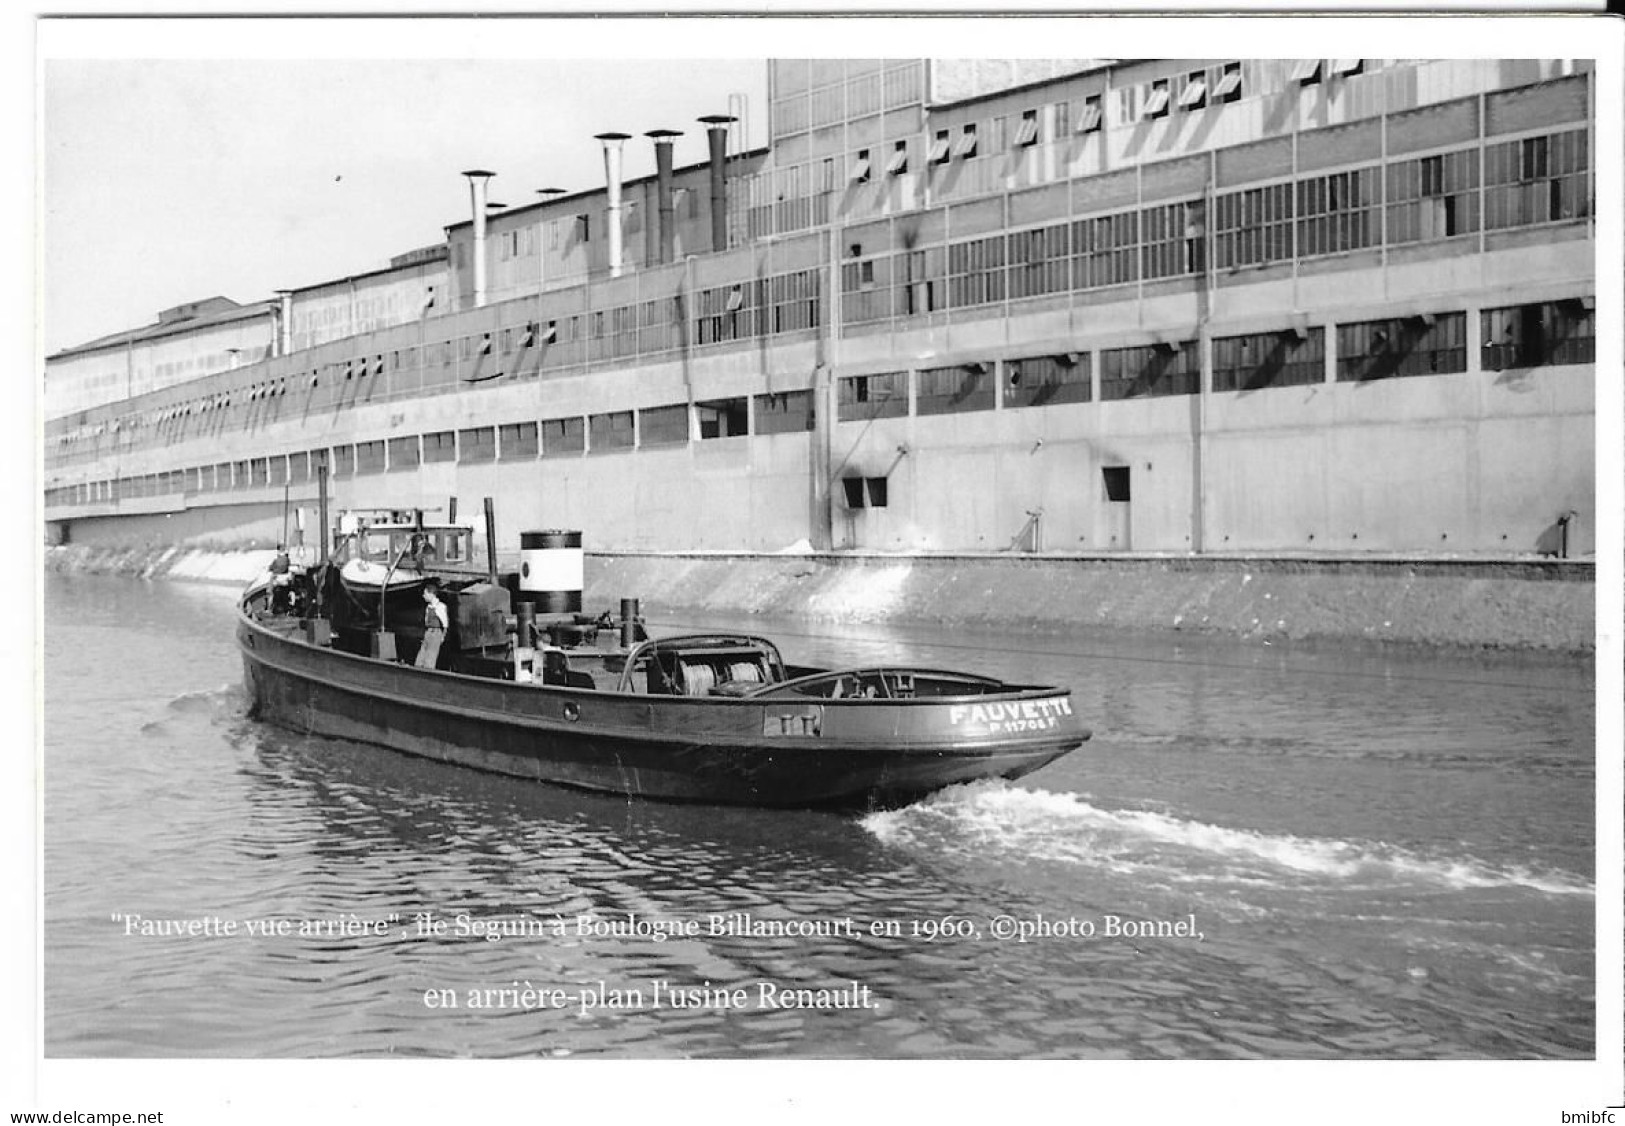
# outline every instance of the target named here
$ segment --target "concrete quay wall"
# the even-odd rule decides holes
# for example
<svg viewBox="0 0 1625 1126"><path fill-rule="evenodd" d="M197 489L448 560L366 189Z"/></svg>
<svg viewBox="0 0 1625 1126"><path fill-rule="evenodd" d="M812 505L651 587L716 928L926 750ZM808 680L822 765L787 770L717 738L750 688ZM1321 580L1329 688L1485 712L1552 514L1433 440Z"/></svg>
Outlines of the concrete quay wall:
<svg viewBox="0 0 1625 1126"><path fill-rule="evenodd" d="M1257 640L1345 641L1588 655L1595 650L1595 571L1592 562L1524 558L1480 559L1264 557L665 553L591 553L585 558L586 605L612 607L620 597L641 597L646 613L695 612L724 615L797 615L823 621L1015 627L1050 633L1094 630L1207 634ZM46 571L244 583L263 571L272 551L214 551L173 547L120 548L68 545L45 548ZM499 559L506 570L518 559Z"/></svg>

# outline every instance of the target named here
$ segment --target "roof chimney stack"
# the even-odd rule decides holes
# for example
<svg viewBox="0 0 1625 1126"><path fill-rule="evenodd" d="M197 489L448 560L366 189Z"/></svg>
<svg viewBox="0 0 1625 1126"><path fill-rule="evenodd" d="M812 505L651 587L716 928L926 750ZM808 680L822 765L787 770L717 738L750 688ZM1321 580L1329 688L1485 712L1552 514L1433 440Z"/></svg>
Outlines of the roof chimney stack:
<svg viewBox="0 0 1625 1126"><path fill-rule="evenodd" d="M275 355L286 356L292 352L292 308L293 294L291 290L277 290L279 301L276 320L277 335Z"/></svg>
<svg viewBox="0 0 1625 1126"><path fill-rule="evenodd" d="M726 181L726 158L728 134L728 126L736 119L728 115L707 115L697 119L707 126L710 158L710 169L712 244L713 253L728 249Z"/></svg>
<svg viewBox="0 0 1625 1126"><path fill-rule="evenodd" d="M657 178L658 241L659 262L664 265L675 260L675 224L673 178L673 147L675 138L682 135L679 130L657 129L646 133L655 143Z"/></svg>
<svg viewBox="0 0 1625 1126"><path fill-rule="evenodd" d="M483 307L486 303L486 196L488 180L495 174L489 171L476 169L464 171L463 175L468 178L471 192L473 257L473 291L475 307Z"/></svg>
<svg viewBox="0 0 1625 1126"><path fill-rule="evenodd" d="M606 132L595 136L603 144L607 195L607 213L609 271L611 277L620 277L622 272L621 169L622 144L630 135L617 132Z"/></svg>

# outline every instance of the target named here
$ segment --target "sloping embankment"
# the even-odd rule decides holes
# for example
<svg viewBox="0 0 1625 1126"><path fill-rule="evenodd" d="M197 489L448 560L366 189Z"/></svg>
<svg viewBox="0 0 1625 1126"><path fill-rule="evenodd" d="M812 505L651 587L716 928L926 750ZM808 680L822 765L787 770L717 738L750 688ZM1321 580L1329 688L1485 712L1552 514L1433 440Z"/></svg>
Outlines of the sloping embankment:
<svg viewBox="0 0 1625 1126"><path fill-rule="evenodd" d="M1592 564L1539 560L1463 560L847 555L589 554L586 563L587 605L612 606L619 597L640 597L650 611L692 610L718 614L786 614L827 620L1019 627L1054 632L1079 629L1196 632L1249 638L1346 640L1587 654L1595 649L1595 584ZM180 548L118 549L73 545L45 550L48 571L246 583L265 570L271 551L220 552Z"/></svg>
<svg viewBox="0 0 1625 1126"><path fill-rule="evenodd" d="M783 613L852 621L1015 626L1055 632L1080 628L1197 632L1256 638L1356 640L1584 653L1594 651L1595 570L1588 564L1529 561L1473 561L937 556L732 556L624 554L590 559L587 585L604 601L640 594L651 608L689 608L720 613Z"/></svg>

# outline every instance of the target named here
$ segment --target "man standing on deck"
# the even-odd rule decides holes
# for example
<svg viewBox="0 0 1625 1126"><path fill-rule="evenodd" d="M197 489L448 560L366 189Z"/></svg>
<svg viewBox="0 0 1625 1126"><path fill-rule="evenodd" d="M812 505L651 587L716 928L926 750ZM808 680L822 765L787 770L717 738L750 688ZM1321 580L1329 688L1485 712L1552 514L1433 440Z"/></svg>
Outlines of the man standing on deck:
<svg viewBox="0 0 1625 1126"><path fill-rule="evenodd" d="M424 582L423 595L425 603L424 634L415 662L416 667L434 669L436 665L440 648L445 637L449 622L448 610L439 597L439 581L431 577Z"/></svg>

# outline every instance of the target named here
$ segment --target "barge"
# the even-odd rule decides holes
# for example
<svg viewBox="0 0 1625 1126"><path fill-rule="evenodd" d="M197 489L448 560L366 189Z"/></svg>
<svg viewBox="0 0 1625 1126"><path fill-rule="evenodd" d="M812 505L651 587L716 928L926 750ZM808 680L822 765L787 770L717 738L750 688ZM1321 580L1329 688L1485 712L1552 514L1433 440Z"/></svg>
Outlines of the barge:
<svg viewBox="0 0 1625 1126"><path fill-rule="evenodd" d="M582 615L579 606L579 533L525 533L520 572L499 576L493 558L484 574L471 565L472 528L426 525L418 512L412 519L364 525L343 540L349 559L333 558L280 583L269 574L244 591L236 624L252 715L298 732L380 745L402 752L548 783L639 798L766 807L877 808L905 804L951 784L1026 775L1078 747L1090 737L1067 689L1009 683L976 674L897 664L828 669L791 665L766 637L728 631L650 638L635 600L622 600L619 614ZM416 667L425 632L425 588L444 599L445 638L433 667ZM377 582L357 585L357 574L372 574Z"/></svg>

